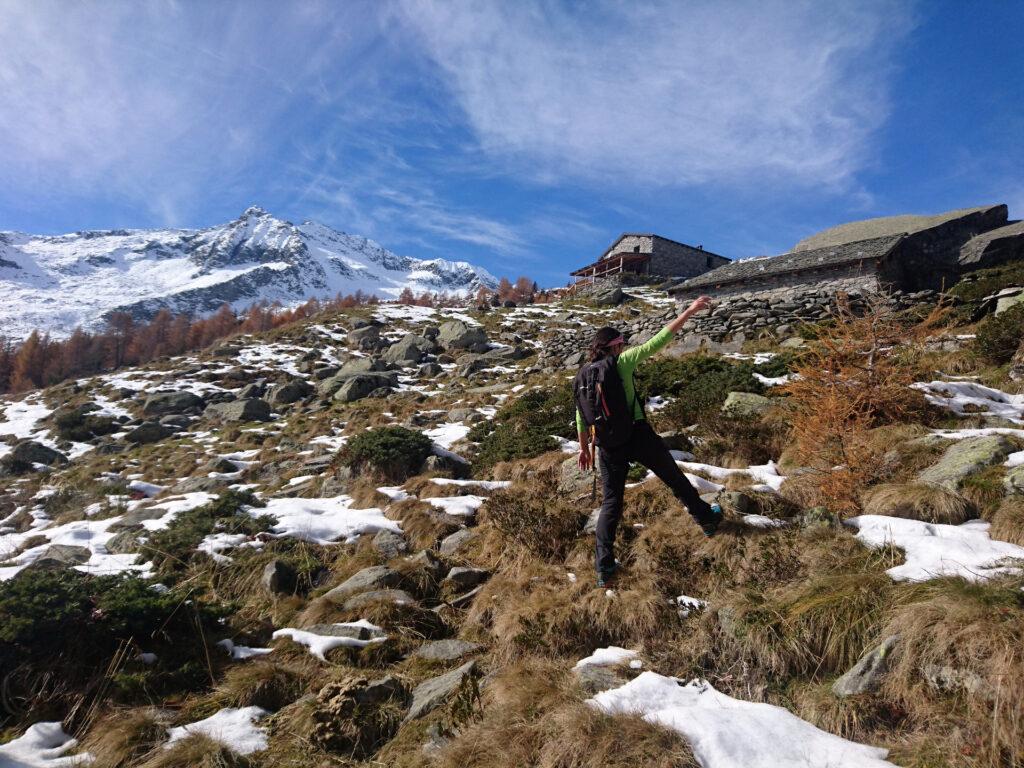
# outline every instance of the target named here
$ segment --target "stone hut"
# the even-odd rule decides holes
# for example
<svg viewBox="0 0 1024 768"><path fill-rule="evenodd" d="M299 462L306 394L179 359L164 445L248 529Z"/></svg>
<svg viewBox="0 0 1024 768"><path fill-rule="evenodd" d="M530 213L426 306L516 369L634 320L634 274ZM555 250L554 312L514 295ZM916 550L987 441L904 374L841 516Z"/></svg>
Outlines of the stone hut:
<svg viewBox="0 0 1024 768"><path fill-rule="evenodd" d="M692 246L650 233L623 233L602 255L597 261L571 273L577 284L628 274L667 278L673 277L690 278L729 263L727 258L703 249L703 246Z"/></svg>
<svg viewBox="0 0 1024 768"><path fill-rule="evenodd" d="M956 282L964 271L986 267L1008 259L1024 257L1024 237L1015 224L1008 226L1006 204L959 210L931 216L893 216L848 223L823 231L798 243L792 251L776 256L739 260L690 279L670 290L681 300L705 293L721 298L741 294L753 294L765 299L798 300L803 292L914 292L939 290Z"/></svg>

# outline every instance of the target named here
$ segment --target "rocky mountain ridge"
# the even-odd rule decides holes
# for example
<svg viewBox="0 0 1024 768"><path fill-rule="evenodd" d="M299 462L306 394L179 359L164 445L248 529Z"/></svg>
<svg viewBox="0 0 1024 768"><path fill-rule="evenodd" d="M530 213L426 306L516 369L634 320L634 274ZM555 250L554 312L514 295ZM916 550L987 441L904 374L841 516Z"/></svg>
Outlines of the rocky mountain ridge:
<svg viewBox="0 0 1024 768"><path fill-rule="evenodd" d="M57 337L67 336L77 326L96 330L113 311L127 312L139 319L149 319L161 308L202 317L226 302L238 310L262 300L294 305L312 297L327 298L358 291L394 299L404 290L470 295L481 286L496 287L498 281L484 269L465 262L400 256L365 238L340 232L310 220L298 226L253 206L232 222L200 230L119 230L87 231L55 236L40 236L14 232L0 232L0 288L5 300L0 308L0 333L19 340L35 328Z"/></svg>

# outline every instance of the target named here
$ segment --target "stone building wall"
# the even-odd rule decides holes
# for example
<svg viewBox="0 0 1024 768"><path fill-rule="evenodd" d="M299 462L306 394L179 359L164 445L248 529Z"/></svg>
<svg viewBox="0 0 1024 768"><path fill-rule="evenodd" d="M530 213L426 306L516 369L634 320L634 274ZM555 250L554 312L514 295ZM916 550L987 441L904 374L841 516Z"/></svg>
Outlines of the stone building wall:
<svg viewBox="0 0 1024 768"><path fill-rule="evenodd" d="M609 255L622 252L633 253L644 253L649 254L653 252L653 239L651 236L637 235L626 235L609 250Z"/></svg>
<svg viewBox="0 0 1024 768"><path fill-rule="evenodd" d="M705 251L701 249L655 237L649 269L649 274L665 276L693 277L707 272L728 262L725 258Z"/></svg>

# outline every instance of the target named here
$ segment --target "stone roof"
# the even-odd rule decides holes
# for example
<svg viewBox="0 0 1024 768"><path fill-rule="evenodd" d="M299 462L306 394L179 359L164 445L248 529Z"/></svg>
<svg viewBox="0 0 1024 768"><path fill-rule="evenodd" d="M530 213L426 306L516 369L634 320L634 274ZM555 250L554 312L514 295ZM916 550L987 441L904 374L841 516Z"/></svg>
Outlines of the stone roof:
<svg viewBox="0 0 1024 768"><path fill-rule="evenodd" d="M899 234L908 234L932 228L957 219L965 218L972 215L993 212L1000 208L1005 209L1006 205L991 205L950 211L934 215L903 215L875 218L842 224L823 231L802 240L794 246L793 251L805 251Z"/></svg>
<svg viewBox="0 0 1024 768"><path fill-rule="evenodd" d="M995 248L999 248L1010 243L998 243L999 240L1013 240L1019 238L1024 240L1024 221L1019 221L975 236L962 247L960 252L959 263L965 265L979 263L992 244L995 243Z"/></svg>
<svg viewBox="0 0 1024 768"><path fill-rule="evenodd" d="M760 257L733 262L690 279L671 290L684 291L697 287L732 283L774 275L799 272L826 266L837 266L867 259L877 259L888 255L903 237L902 233L897 235L870 239L828 247L787 253L771 257Z"/></svg>

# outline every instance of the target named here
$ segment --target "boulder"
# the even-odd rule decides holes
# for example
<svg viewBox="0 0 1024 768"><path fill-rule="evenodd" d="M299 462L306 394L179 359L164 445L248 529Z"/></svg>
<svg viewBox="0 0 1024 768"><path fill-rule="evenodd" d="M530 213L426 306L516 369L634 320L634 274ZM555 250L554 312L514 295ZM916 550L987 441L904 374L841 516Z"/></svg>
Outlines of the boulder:
<svg viewBox="0 0 1024 768"><path fill-rule="evenodd" d="M150 416L161 416L171 414L178 414L200 410L204 404L204 400L192 392L184 391L151 394L143 403L143 414Z"/></svg>
<svg viewBox="0 0 1024 768"><path fill-rule="evenodd" d="M243 399L258 398L262 397L266 390L266 384L261 380L245 385L237 394L237 399Z"/></svg>
<svg viewBox="0 0 1024 768"><path fill-rule="evenodd" d="M451 320L444 323L440 326L437 340L446 350L461 349L468 349L478 344L487 344L487 335L483 328L476 326L471 326L460 320Z"/></svg>
<svg viewBox="0 0 1024 768"><path fill-rule="evenodd" d="M417 371L417 376L421 378L430 378L435 377L443 373L443 368L436 362L428 362L421 365Z"/></svg>
<svg viewBox="0 0 1024 768"><path fill-rule="evenodd" d="M380 337L380 327L372 324L364 327L355 329L349 332L346 340L349 346L360 347L367 341L377 341Z"/></svg>
<svg viewBox="0 0 1024 768"><path fill-rule="evenodd" d="M145 532L141 526L137 526L132 529L127 530L123 530L108 540L105 546L106 550L112 554L132 554L138 552L142 544L142 538Z"/></svg>
<svg viewBox="0 0 1024 768"><path fill-rule="evenodd" d="M371 357L361 357L357 358L353 358L345 362L338 371L337 375L345 376L358 373L377 372L387 370L387 367L380 359Z"/></svg>
<svg viewBox="0 0 1024 768"><path fill-rule="evenodd" d="M125 441L134 444L140 445L158 442L174 434L174 430L166 426L153 422L145 422L130 431L125 435Z"/></svg>
<svg viewBox="0 0 1024 768"><path fill-rule="evenodd" d="M771 399L757 394L742 392L729 392L721 410L724 415L734 418L754 418L758 417L768 410L772 405Z"/></svg>
<svg viewBox="0 0 1024 768"><path fill-rule="evenodd" d="M384 558L389 560L404 554L408 553L408 544L405 538L400 534L384 529L382 529L375 534L371 542L372 545Z"/></svg>
<svg viewBox="0 0 1024 768"><path fill-rule="evenodd" d="M383 373L363 373L349 376L343 379L333 395L334 401L344 403L353 402L367 397L379 390L384 390L386 394L393 388L394 382L391 376ZM335 378L327 381L334 381L339 377Z"/></svg>
<svg viewBox="0 0 1024 768"><path fill-rule="evenodd" d="M968 477L1005 460L1007 456L1015 447L1004 435L990 435L956 441L944 453L938 462L926 469L918 475L918 481L944 487L950 490L957 490L962 482Z"/></svg>
<svg viewBox="0 0 1024 768"><path fill-rule="evenodd" d="M417 658L437 662L454 662L464 656L482 649L484 647L479 644L457 639L446 639L429 642L420 647L413 655Z"/></svg>
<svg viewBox="0 0 1024 768"><path fill-rule="evenodd" d="M387 602L406 605L416 605L416 600L410 594L402 590L394 589L381 589L361 593L347 599L342 606L344 610L349 611L361 610L374 603Z"/></svg>
<svg viewBox="0 0 1024 768"><path fill-rule="evenodd" d="M591 298L592 303L598 306L617 306L625 300L625 295L621 288L622 287L614 286L599 291L593 294Z"/></svg>
<svg viewBox="0 0 1024 768"><path fill-rule="evenodd" d="M1007 473L1004 479L1004 485L1007 495L1011 494L1024 495L1024 464L1010 469Z"/></svg>
<svg viewBox="0 0 1024 768"><path fill-rule="evenodd" d="M271 389L267 398L269 403L274 406L287 405L303 399L314 393L314 387L304 380L299 378L294 378L287 382L276 386Z"/></svg>
<svg viewBox="0 0 1024 768"><path fill-rule="evenodd" d="M573 455L563 461L560 468L557 488L560 494L565 495L570 502L584 495L592 493L595 475L590 472L583 472L579 469L577 456ZM600 487L597 492L600 494Z"/></svg>
<svg viewBox="0 0 1024 768"><path fill-rule="evenodd" d="M621 686L627 683L629 679L624 669L616 665L598 665L589 664L579 667L574 667L572 672L578 687L587 695L592 695Z"/></svg>
<svg viewBox="0 0 1024 768"><path fill-rule="evenodd" d="M734 511L742 515L757 513L760 511L756 501L748 495L739 491L724 491L719 494L719 501L724 508Z"/></svg>
<svg viewBox="0 0 1024 768"><path fill-rule="evenodd" d="M478 695L476 682L479 674L475 661L470 661L454 670L423 682L413 690L411 707L405 718L405 723L422 717L444 703L451 697L463 691L474 697Z"/></svg>
<svg viewBox="0 0 1024 768"><path fill-rule="evenodd" d="M217 403L207 406L203 414L207 418L229 422L271 421L271 409L268 401L251 398L224 403Z"/></svg>
<svg viewBox="0 0 1024 768"><path fill-rule="evenodd" d="M932 688L941 693L952 694L965 693L973 697L982 699L990 702L996 700L997 692L982 676L971 670L945 665L927 664L922 667L921 672L925 679Z"/></svg>
<svg viewBox="0 0 1024 768"><path fill-rule="evenodd" d="M423 471L458 479L465 479L469 477L471 468L470 464L448 455L442 456L434 454L435 455L428 456L424 463Z"/></svg>
<svg viewBox="0 0 1024 768"><path fill-rule="evenodd" d="M441 584L452 593L461 592L477 586L487 580L490 576L490 572L484 569L473 568L469 567L452 567Z"/></svg>
<svg viewBox="0 0 1024 768"><path fill-rule="evenodd" d="M564 360L562 364L564 368L573 369L578 368L584 364L587 360L587 355L585 351L581 350L569 354Z"/></svg>
<svg viewBox="0 0 1024 768"><path fill-rule="evenodd" d="M326 598L335 602L342 602L347 598L355 594L388 588L396 587L403 581L400 573L386 566L372 566L358 572L336 587L325 594Z"/></svg>
<svg viewBox="0 0 1024 768"><path fill-rule="evenodd" d="M45 549L31 565L31 569L48 570L54 570L73 567L88 562L93 553L86 547L60 544L52 544Z"/></svg>
<svg viewBox="0 0 1024 768"><path fill-rule="evenodd" d="M472 529L464 528L442 539L438 547L439 553L446 557L450 557L456 554L468 544L476 535Z"/></svg>
<svg viewBox="0 0 1024 768"><path fill-rule="evenodd" d="M15 444L9 456L12 461L30 464L41 464L49 466L62 465L67 463L68 459L63 453L31 440L23 440Z"/></svg>
<svg viewBox="0 0 1024 768"><path fill-rule="evenodd" d="M422 550L409 560L414 567L424 572L428 576L435 581L439 581L445 574L445 564L440 560L429 550Z"/></svg>
<svg viewBox="0 0 1024 768"><path fill-rule="evenodd" d="M394 364L415 364L420 362L424 356L434 351L436 347L433 341L410 333L388 348L382 356L386 362Z"/></svg>
<svg viewBox="0 0 1024 768"><path fill-rule="evenodd" d="M265 590L271 594L290 594L295 587L296 575L294 568L280 559L274 559L265 566L261 575L261 583Z"/></svg>
<svg viewBox="0 0 1024 768"><path fill-rule="evenodd" d="M843 697L874 692L878 690L888 670L889 657L899 641L899 635L892 635L885 638L880 645L871 649L862 656L852 668L835 681L832 687L832 691L836 696Z"/></svg>

